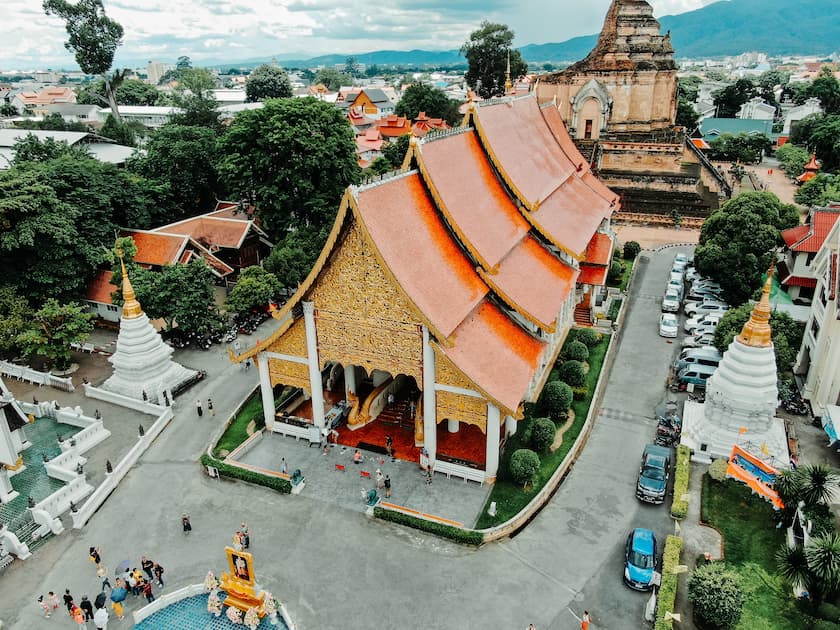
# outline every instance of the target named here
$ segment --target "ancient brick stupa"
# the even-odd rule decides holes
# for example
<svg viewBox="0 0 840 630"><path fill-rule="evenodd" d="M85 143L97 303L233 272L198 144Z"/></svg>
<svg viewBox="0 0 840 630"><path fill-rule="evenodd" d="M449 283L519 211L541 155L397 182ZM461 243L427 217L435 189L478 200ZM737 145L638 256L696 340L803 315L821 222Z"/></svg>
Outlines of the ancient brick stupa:
<svg viewBox="0 0 840 630"><path fill-rule="evenodd" d="M775 416L778 400L778 394L775 355L771 336L770 317L771 311L769 299L773 274L771 269L760 299L740 334L733 339L715 373L708 379L705 404L689 401L685 403L682 443L693 449L693 460L704 461L719 458L728 458L735 444L778 468L788 466L789 454L783 421Z"/></svg>
<svg viewBox="0 0 840 630"><path fill-rule="evenodd" d="M160 335L152 325L137 299L124 265L122 262L122 292L124 300L116 351L109 359L114 368L113 374L102 384L103 389L137 399L144 399L163 404L173 390L197 374L193 371L171 360L172 348L164 343Z"/></svg>

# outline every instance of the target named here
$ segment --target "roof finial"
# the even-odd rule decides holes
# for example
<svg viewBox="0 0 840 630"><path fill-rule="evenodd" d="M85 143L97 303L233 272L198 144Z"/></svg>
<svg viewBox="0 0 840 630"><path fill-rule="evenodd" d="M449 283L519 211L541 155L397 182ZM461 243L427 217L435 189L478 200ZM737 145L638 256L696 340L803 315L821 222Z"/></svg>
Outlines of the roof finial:
<svg viewBox="0 0 840 630"><path fill-rule="evenodd" d="M775 266L771 263L759 302L755 306L749 319L745 324L740 334L736 339L745 345L756 347L768 347L772 345L770 319L771 312L770 297Z"/></svg>
<svg viewBox="0 0 840 630"><path fill-rule="evenodd" d="M504 87L506 95L511 93L512 88L512 84L510 74L510 51L508 48L507 55L507 62Z"/></svg>
<svg viewBox="0 0 840 630"><path fill-rule="evenodd" d="M133 287L128 276L123 257L123 252L121 247L117 247L117 255L120 259L122 278L122 293L124 302L122 316L127 319L140 317L143 313L141 306L137 300Z"/></svg>

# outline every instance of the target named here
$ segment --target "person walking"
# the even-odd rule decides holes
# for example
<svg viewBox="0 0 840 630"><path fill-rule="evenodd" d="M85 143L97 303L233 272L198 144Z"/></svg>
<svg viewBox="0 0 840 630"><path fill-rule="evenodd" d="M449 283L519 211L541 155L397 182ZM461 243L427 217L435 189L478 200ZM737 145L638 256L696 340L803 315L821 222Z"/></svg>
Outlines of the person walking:
<svg viewBox="0 0 840 630"><path fill-rule="evenodd" d="M107 630L107 625L109 618L107 610L103 607L96 610L93 621L95 626L98 630Z"/></svg>
<svg viewBox="0 0 840 630"><path fill-rule="evenodd" d="M591 619L589 612L585 610L581 619L581 630L589 630Z"/></svg>
<svg viewBox="0 0 840 630"><path fill-rule="evenodd" d="M211 398L207 398L207 407L208 411L211 416L215 416L215 413L214 404Z"/></svg>
<svg viewBox="0 0 840 630"><path fill-rule="evenodd" d="M391 496L391 481L390 476L386 474L384 480L384 485L386 498L390 498Z"/></svg>
<svg viewBox="0 0 840 630"><path fill-rule="evenodd" d="M123 610L123 606L121 602L112 601L112 608L115 614L120 621L124 618Z"/></svg>
<svg viewBox="0 0 840 630"><path fill-rule="evenodd" d="M164 572L164 568L158 563L155 563L153 569L154 574L159 588L164 588L164 583L162 577Z"/></svg>
<svg viewBox="0 0 840 630"><path fill-rule="evenodd" d="M94 616L93 607L87 595L84 595L79 605L79 606L85 615L85 621L92 621Z"/></svg>
<svg viewBox="0 0 840 630"><path fill-rule="evenodd" d="M250 545L250 537L248 528L245 522L243 521L240 527L240 538L244 550L249 549Z"/></svg>
<svg viewBox="0 0 840 630"><path fill-rule="evenodd" d="M153 572L154 562L150 560L144 555L141 558L141 567L148 577L149 580L153 579Z"/></svg>
<svg viewBox="0 0 840 630"><path fill-rule="evenodd" d="M245 371L247 371L250 369L251 363L250 359L246 359L244 366Z"/></svg>
<svg viewBox="0 0 840 630"><path fill-rule="evenodd" d="M90 560L97 566L97 570L101 565L101 552L99 548L92 546L89 549L89 554Z"/></svg>
<svg viewBox="0 0 840 630"><path fill-rule="evenodd" d="M86 628L86 621L85 614L80 607L74 604L70 612L71 616L74 620L79 628Z"/></svg>
<svg viewBox="0 0 840 630"><path fill-rule="evenodd" d="M69 614L72 614L72 610L74 603L73 597L70 593L69 589L66 589L63 598L63 600Z"/></svg>
<svg viewBox="0 0 840 630"><path fill-rule="evenodd" d="M196 403L196 411L198 416L201 417L203 416L203 409L201 400L197 400Z"/></svg>
<svg viewBox="0 0 840 630"><path fill-rule="evenodd" d="M376 486L378 490L382 490L384 487L384 479L383 474L382 474L380 469L377 469L375 474Z"/></svg>
<svg viewBox="0 0 840 630"><path fill-rule="evenodd" d="M51 609L54 610L58 609L59 605L58 596L52 591L48 591L48 602Z"/></svg>
<svg viewBox="0 0 840 630"><path fill-rule="evenodd" d="M184 534L189 534L192 530L190 518L188 514L184 513L182 516L182 526Z"/></svg>
<svg viewBox="0 0 840 630"><path fill-rule="evenodd" d="M45 601L44 596L40 595L37 600L39 606L42 610L45 618L49 618L51 616L50 607L48 601Z"/></svg>
<svg viewBox="0 0 840 630"><path fill-rule="evenodd" d="M142 592L146 599L148 603L154 602L155 598L152 591L152 585L151 581L145 581L142 588Z"/></svg>
<svg viewBox="0 0 840 630"><path fill-rule="evenodd" d="M281 458L281 462L280 471L283 474L287 474L287 464L285 458Z"/></svg>
<svg viewBox="0 0 840 630"><path fill-rule="evenodd" d="M385 435L385 446L386 452L388 457L394 459L393 450L393 438L389 435Z"/></svg>
<svg viewBox="0 0 840 630"><path fill-rule="evenodd" d="M108 575L107 569L101 565L97 571L97 575L101 580L101 590L104 591L106 587L110 591L112 588Z"/></svg>

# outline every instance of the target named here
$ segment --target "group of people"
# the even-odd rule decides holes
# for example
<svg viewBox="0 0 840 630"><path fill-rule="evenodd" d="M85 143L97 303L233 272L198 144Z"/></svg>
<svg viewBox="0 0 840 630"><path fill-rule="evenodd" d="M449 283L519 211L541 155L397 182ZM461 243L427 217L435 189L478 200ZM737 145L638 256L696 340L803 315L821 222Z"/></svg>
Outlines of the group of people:
<svg viewBox="0 0 840 630"><path fill-rule="evenodd" d="M215 416L215 410L213 400L210 398L208 398L206 403L208 412L211 416ZM203 407L201 399L196 400L196 411L198 416L201 417L203 416Z"/></svg>
<svg viewBox="0 0 840 630"><path fill-rule="evenodd" d="M248 528L245 522L242 522L239 530L236 531L233 536L233 547L238 551L248 550L250 546L250 537Z"/></svg>

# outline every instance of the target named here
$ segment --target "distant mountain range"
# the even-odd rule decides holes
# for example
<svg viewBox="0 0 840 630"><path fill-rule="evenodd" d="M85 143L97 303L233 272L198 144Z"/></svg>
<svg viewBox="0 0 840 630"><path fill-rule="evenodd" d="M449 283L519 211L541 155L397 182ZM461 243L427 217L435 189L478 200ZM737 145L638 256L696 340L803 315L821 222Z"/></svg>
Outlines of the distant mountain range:
<svg viewBox="0 0 840 630"><path fill-rule="evenodd" d="M724 0L694 11L659 18L663 32L670 31L676 57L707 58L736 55L752 51L764 52L772 56L787 55L827 55L840 50L840 3L836 0ZM466 63L458 50L438 51L416 50L406 51L384 50L353 55L358 62L368 65L444 66ZM572 38L560 43L531 44L518 48L527 61L538 63L568 63L583 58L595 45L597 34ZM331 54L305 59L289 59L287 55L276 55L284 67L302 67L330 66L344 63L347 55ZM229 63L229 65L254 65L271 60L267 58Z"/></svg>

